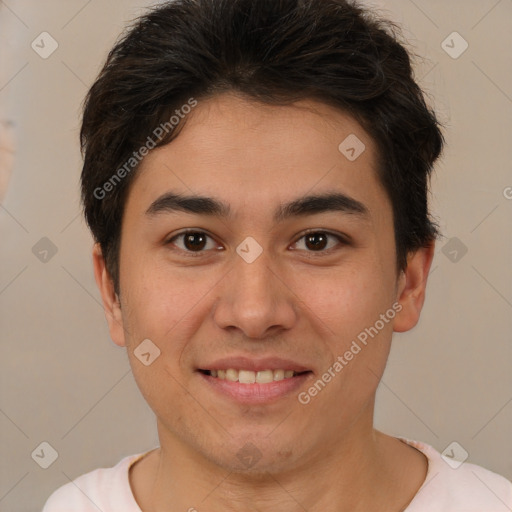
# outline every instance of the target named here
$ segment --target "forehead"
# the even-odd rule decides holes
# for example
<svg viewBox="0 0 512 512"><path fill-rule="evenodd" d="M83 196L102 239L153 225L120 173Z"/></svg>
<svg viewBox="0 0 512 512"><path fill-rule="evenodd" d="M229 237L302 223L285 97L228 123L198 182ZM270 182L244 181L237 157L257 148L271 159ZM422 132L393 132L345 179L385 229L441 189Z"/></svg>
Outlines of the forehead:
<svg viewBox="0 0 512 512"><path fill-rule="evenodd" d="M276 106L257 103L229 93L198 102L179 134L172 142L151 152L143 161L132 184L129 198L145 203L146 208L159 196L169 190L192 195L205 195L224 198L226 203L233 204L233 213L262 214L262 204L284 203L301 196L324 193L335 189L363 203L368 202L370 210L376 207L376 196L385 195L378 179L376 169L377 156L374 141L353 118L337 109L312 100L306 100L287 106Z"/></svg>

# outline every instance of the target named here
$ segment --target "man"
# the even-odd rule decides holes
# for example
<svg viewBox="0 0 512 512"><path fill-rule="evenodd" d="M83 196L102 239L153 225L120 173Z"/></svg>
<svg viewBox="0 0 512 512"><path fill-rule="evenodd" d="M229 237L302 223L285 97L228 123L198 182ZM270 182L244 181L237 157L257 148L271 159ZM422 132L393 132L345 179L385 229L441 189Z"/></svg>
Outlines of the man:
<svg viewBox="0 0 512 512"><path fill-rule="evenodd" d="M162 4L140 19L114 47L100 76L88 93L81 134L84 157L82 196L86 218L96 241L92 259L113 342L126 347L136 383L157 417L160 448L124 458L115 468L95 470L54 492L43 512L270 511L396 512L499 511L512 507L512 484L499 475L471 463L454 470L426 443L389 436L372 428L375 394L386 364L393 332L406 332L418 323L437 233L427 208L428 178L444 144L439 125L412 76L409 58L392 24L374 18L369 11L343 0L178 0Z"/></svg>

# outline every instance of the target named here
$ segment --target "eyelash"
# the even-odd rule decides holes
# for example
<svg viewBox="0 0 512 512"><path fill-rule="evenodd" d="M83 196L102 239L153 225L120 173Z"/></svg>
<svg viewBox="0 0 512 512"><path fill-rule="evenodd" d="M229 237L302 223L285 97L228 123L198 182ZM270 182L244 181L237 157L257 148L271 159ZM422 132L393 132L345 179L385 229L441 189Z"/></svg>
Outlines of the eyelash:
<svg viewBox="0 0 512 512"><path fill-rule="evenodd" d="M296 245L301 240L307 236L313 234L322 234L337 239L340 245L348 245L348 242L346 238L340 234L336 234L328 231L316 230L311 230L302 234L292 245ZM174 236L165 242L165 245L171 245L178 238L191 234L199 234L204 235L213 240L213 237L204 231L198 230L187 230ZM330 254L337 247L331 247L331 248L318 251L312 251L306 250L306 252L311 254L314 258L317 255ZM179 248L175 249L181 251L191 257L198 257L204 254L207 250L196 251L196 252L184 249Z"/></svg>

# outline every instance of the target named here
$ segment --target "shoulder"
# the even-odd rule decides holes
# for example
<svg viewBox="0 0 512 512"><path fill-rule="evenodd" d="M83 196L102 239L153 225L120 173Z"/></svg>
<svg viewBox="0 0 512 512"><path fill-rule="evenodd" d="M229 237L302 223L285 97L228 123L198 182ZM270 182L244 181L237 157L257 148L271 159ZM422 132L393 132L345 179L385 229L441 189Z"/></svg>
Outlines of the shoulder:
<svg viewBox="0 0 512 512"><path fill-rule="evenodd" d="M443 472L438 474L442 479L442 482L445 486L447 495L453 504L461 504L469 510L481 511L482 510L512 510L512 483L503 476L478 465L470 463L463 463L459 468L455 469L448 466Z"/></svg>
<svg viewBox="0 0 512 512"><path fill-rule="evenodd" d="M115 466L108 468L100 468L82 475L54 491L48 499L42 512L97 512L101 510L105 512L112 510L112 506L121 506L127 503L130 508L126 512L139 512L137 508L133 508L134 500L131 491L128 478L129 466L145 454L134 454L124 458Z"/></svg>
<svg viewBox="0 0 512 512"><path fill-rule="evenodd" d="M407 512L437 511L442 512L480 512L484 510L488 512L504 512L512 509L512 483L504 477L478 465L466 462L458 462L453 451L444 456L431 446L422 442L400 438L426 455L429 463L428 473L425 481L408 507Z"/></svg>

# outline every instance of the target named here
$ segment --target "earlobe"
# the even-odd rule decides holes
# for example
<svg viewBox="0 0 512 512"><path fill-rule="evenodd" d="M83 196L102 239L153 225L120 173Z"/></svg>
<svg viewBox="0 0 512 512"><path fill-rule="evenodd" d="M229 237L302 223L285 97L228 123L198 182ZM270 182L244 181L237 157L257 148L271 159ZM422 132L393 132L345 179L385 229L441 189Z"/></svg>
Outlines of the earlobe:
<svg viewBox="0 0 512 512"><path fill-rule="evenodd" d="M431 242L428 246L419 249L408 255L407 266L399 278L399 283L397 296L397 300L403 308L395 318L394 327L394 331L399 332L404 332L410 330L418 323L421 311L424 303L427 281L434 254L435 242Z"/></svg>
<svg viewBox="0 0 512 512"><path fill-rule="evenodd" d="M100 291L104 308L105 316L107 320L111 337L115 344L119 346L125 346L125 341L122 312L119 298L115 291L114 284L106 267L105 260L102 253L100 245L96 243L93 248L92 254L93 258L93 264L96 283Z"/></svg>

